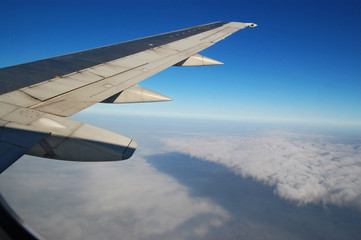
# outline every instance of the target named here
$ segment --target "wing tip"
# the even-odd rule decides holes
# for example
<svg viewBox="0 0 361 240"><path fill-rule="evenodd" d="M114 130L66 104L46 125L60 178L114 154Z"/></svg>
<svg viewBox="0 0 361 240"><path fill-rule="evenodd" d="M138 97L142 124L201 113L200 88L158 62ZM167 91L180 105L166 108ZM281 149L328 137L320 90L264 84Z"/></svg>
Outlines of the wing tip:
<svg viewBox="0 0 361 240"><path fill-rule="evenodd" d="M230 22L228 23L232 26L230 27L233 27L241 29L248 27L249 27L253 28L258 26L257 24L253 23L236 22L235 22Z"/></svg>

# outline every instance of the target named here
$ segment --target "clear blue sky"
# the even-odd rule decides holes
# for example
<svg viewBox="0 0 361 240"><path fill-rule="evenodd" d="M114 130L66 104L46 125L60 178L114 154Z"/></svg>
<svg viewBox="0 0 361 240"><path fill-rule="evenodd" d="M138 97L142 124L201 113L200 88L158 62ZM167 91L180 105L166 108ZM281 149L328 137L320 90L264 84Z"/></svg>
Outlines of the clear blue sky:
<svg viewBox="0 0 361 240"><path fill-rule="evenodd" d="M0 66L3 67L119 42L216 21L231 21L254 22L258 24L258 28L242 30L201 53L209 57L222 61L226 65L200 68L171 68L144 81L141 85L164 94L176 100L169 103L136 104L106 107L94 106L93 110L123 111L129 113L148 113L173 116L234 119L257 121L287 121L304 122L310 124L333 124L361 128L361 1L311 1L281 0L273 1L265 0L251 1L130 1L2 1L0 9Z"/></svg>

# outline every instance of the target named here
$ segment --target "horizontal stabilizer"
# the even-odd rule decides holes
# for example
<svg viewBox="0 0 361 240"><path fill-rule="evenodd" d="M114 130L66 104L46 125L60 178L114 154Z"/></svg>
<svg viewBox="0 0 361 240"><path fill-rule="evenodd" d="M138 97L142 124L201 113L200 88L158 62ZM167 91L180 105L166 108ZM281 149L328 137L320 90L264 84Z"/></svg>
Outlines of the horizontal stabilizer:
<svg viewBox="0 0 361 240"><path fill-rule="evenodd" d="M140 86L136 84L136 85L133 86L124 90L123 91L112 96L105 100L101 102L104 103L131 103L150 102L169 101L174 100L170 98L158 93L145 88Z"/></svg>
<svg viewBox="0 0 361 240"><path fill-rule="evenodd" d="M223 63L201 55L197 54L194 55L189 57L174 65L175 66L198 66L215 65L219 65L223 64Z"/></svg>

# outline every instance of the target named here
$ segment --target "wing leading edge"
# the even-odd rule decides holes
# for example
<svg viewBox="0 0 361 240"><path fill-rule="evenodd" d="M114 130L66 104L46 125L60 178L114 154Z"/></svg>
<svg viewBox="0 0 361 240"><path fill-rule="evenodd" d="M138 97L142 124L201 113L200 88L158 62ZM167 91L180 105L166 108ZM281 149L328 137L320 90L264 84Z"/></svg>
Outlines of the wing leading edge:
<svg viewBox="0 0 361 240"><path fill-rule="evenodd" d="M165 101L172 99L137 85L141 81L171 66L199 66L223 64L217 61L202 56L197 53L241 29L256 26L252 23L226 22L217 22L140 39L32 62L0 69L0 143L0 173L24 154L56 159L79 161L110 161L127 159L132 156L137 146L135 141L121 135L64 117L70 116L96 103L121 103L132 102Z"/></svg>

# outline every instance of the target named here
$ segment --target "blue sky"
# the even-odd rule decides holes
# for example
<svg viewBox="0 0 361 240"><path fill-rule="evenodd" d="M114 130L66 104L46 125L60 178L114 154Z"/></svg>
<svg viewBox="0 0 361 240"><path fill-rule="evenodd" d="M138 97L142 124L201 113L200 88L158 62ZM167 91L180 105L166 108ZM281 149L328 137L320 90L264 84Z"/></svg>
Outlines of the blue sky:
<svg viewBox="0 0 361 240"><path fill-rule="evenodd" d="M253 29L244 29L200 53L209 57L222 61L225 65L200 68L174 68L168 69L144 81L141 85L176 99L168 103L137 104L114 106L95 106L88 111L108 111L131 114L149 114L162 116L208 118L266 122L288 122L305 123L313 125L333 125L359 129L361 125L361 30L361 3L357 1L259 1L251 2L241 1L70 1L2 1L0 11L0 26L2 34L0 41L0 66L3 67L147 36L216 21L231 21L254 22L260 26Z"/></svg>

